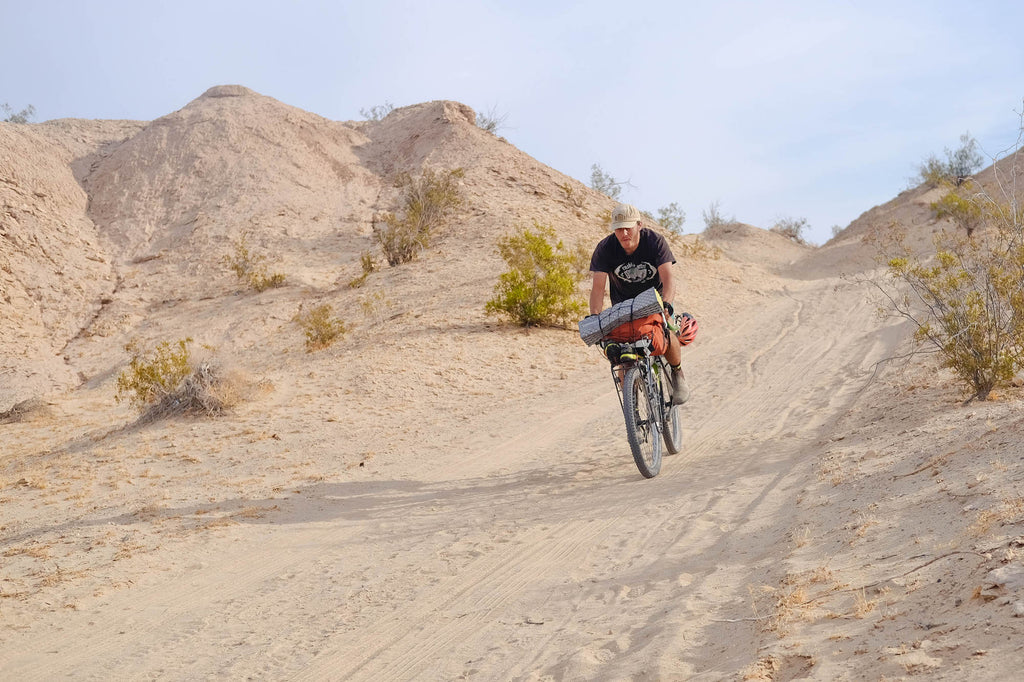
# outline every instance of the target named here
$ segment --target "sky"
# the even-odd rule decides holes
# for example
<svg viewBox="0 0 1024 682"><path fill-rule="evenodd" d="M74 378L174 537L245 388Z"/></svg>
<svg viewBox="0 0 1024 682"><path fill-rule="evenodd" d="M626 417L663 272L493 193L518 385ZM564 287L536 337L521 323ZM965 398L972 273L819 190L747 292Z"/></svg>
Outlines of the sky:
<svg viewBox="0 0 1024 682"><path fill-rule="evenodd" d="M590 2L466 0L300 0L272 2L268 0L0 0L3 36L0 46L0 100L16 112L33 105L36 122L59 118L153 120L181 108L214 85L236 84L338 122L359 120L374 107L452 99L504 121L497 134L543 163L590 185L593 165L624 184L621 199L652 213L674 202L686 213L685 232L701 232L712 206L723 216L768 229L781 220L807 220L806 238L819 244L866 211L906 190L925 158L956 148L965 132L977 140L987 159L1002 157L1018 142L1024 98L1024 4L1016 1L875 0Z"/></svg>

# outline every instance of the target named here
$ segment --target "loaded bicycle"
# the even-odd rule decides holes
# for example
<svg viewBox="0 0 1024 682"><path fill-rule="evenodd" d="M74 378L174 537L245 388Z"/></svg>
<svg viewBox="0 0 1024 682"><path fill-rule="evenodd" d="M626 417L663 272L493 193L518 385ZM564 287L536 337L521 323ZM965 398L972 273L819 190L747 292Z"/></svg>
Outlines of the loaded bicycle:
<svg viewBox="0 0 1024 682"><path fill-rule="evenodd" d="M662 457L662 441L670 454L678 454L682 445L682 434L679 405L673 404L669 366L663 355L652 355L652 341L646 337L632 342L618 342L612 341L601 343L611 364L611 371L625 420L627 438L637 468L644 477L652 478L660 472Z"/></svg>
<svg viewBox="0 0 1024 682"><path fill-rule="evenodd" d="M682 445L681 422L679 405L673 402L672 372L664 354L669 344L669 334L674 334L681 346L689 345L695 338L697 327L695 319L687 313L676 314L665 306L656 289L652 288L632 299L618 303L598 314L588 316L579 323L581 337L589 346L598 342L611 366L611 371L625 420L627 436L635 463L643 477L652 478L660 472L662 457L662 440L670 455L679 452Z"/></svg>

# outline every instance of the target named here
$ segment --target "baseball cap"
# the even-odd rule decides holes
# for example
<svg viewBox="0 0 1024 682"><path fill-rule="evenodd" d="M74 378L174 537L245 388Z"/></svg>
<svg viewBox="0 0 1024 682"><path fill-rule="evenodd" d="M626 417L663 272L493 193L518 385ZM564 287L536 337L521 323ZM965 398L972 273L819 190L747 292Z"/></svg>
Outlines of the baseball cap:
<svg viewBox="0 0 1024 682"><path fill-rule="evenodd" d="M640 211L634 206L627 204L618 204L613 209L611 215L611 224L610 229L613 231L620 228L635 227L638 221L643 220Z"/></svg>

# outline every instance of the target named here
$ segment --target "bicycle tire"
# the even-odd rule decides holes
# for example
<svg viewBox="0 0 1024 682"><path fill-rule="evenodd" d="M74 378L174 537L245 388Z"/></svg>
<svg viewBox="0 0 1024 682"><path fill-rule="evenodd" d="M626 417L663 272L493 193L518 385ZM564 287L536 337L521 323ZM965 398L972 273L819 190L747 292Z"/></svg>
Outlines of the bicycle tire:
<svg viewBox="0 0 1024 682"><path fill-rule="evenodd" d="M672 403L672 389L670 381L663 372L659 384L662 400L663 412L662 433L666 449L668 454L678 454L682 448L681 410L679 405Z"/></svg>
<svg viewBox="0 0 1024 682"><path fill-rule="evenodd" d="M650 394L651 389L644 374L639 367L633 366L627 370L623 384L623 407L627 436L636 466L644 478L652 478L659 473L662 459L661 444L656 415L651 414L651 406L660 396L653 398Z"/></svg>

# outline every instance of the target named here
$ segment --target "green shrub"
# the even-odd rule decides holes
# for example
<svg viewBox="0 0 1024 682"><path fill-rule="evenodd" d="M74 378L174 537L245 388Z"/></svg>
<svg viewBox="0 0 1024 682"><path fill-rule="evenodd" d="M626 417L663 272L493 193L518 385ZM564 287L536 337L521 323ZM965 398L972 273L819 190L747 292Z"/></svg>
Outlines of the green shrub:
<svg viewBox="0 0 1024 682"><path fill-rule="evenodd" d="M993 388L1011 379L1024 365L1024 250L1021 209L1015 206L1002 205L978 197L964 200L974 202L981 215L980 221L995 229L981 234L941 233L935 238L936 250L934 257L926 260L911 252L898 235L893 240L893 252L887 262L891 287L881 287L892 310L915 325L915 340L923 346L929 346L940 355L943 364L972 390L974 399L986 400Z"/></svg>
<svg viewBox="0 0 1024 682"><path fill-rule="evenodd" d="M149 354L139 353L135 345L127 348L133 354L128 368L122 371L117 378L115 399L119 402L127 400L134 407L144 411L151 417L180 413L216 414L234 405L241 399L245 382L238 374L226 374L218 365L208 361L196 361L190 350L191 337L172 343L164 340Z"/></svg>
<svg viewBox="0 0 1024 682"><path fill-rule="evenodd" d="M682 234L682 230L686 217L685 213L675 201L658 209L656 222L662 227L672 233L677 234Z"/></svg>
<svg viewBox="0 0 1024 682"><path fill-rule="evenodd" d="M465 176L462 168L438 172L427 169L418 179L404 173L397 178L396 185L400 191L400 214L385 213L376 220L373 228L375 236L382 249L389 264L393 266L413 260L420 251L428 246L432 236L438 229L446 224L452 211L462 205L463 200L458 181Z"/></svg>
<svg viewBox="0 0 1024 682"><path fill-rule="evenodd" d="M953 188L939 200L929 205L938 219L949 218L956 226L965 230L968 237L972 236L974 232L983 222L982 207L975 201L961 193L960 188Z"/></svg>
<svg viewBox="0 0 1024 682"><path fill-rule="evenodd" d="M495 288L495 295L485 306L487 313L505 315L523 326L541 325L567 326L586 314L587 306L577 286L586 278L589 261L586 252L579 246L570 250L558 239L552 227L535 223L533 231L524 227L498 241L498 251L509 269L500 276Z"/></svg>
<svg viewBox="0 0 1024 682"><path fill-rule="evenodd" d="M984 158L978 150L977 141L968 133L964 133L960 138L961 146L954 150L945 149L945 160L940 160L936 155L931 155L919 166L918 181L932 187L938 187L944 184L958 186L976 171L981 168L984 162Z"/></svg>
<svg viewBox="0 0 1024 682"><path fill-rule="evenodd" d="M308 311L304 311L301 305L294 319L305 332L307 353L328 347L347 332L346 326L342 320L333 316L333 310L331 304L323 304L313 308Z"/></svg>
<svg viewBox="0 0 1024 682"><path fill-rule="evenodd" d="M252 252L249 248L247 234L242 234L234 244L234 253L223 257L222 262L230 268L240 280L258 292L271 288L283 286L285 279L285 275L281 273L269 274L266 263L266 256Z"/></svg>

